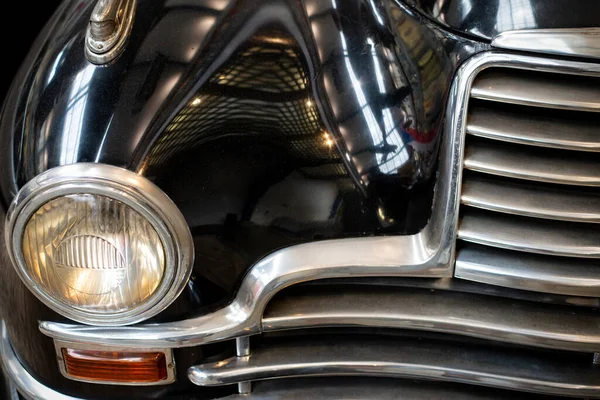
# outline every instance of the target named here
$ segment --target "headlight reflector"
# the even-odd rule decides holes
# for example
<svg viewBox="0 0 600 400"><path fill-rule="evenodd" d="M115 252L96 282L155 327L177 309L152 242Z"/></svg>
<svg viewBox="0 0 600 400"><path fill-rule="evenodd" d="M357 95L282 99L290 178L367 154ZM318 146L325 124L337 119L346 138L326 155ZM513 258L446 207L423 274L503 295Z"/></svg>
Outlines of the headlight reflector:
<svg viewBox="0 0 600 400"><path fill-rule="evenodd" d="M26 223L22 243L23 257L27 274L51 296L57 301L82 310L108 312L122 312L141 304L155 292L164 275L165 263L164 247L155 229L137 212L120 201L105 196L86 194L73 194L53 199L38 209Z"/></svg>
<svg viewBox="0 0 600 400"><path fill-rule="evenodd" d="M97 325L125 325L141 321L157 314L172 302L186 285L193 265L193 242L187 223L174 203L157 187L145 178L127 170L107 165L82 163L53 168L32 179L19 191L7 214L6 241L10 256L21 279L41 301L63 315L80 322Z"/></svg>

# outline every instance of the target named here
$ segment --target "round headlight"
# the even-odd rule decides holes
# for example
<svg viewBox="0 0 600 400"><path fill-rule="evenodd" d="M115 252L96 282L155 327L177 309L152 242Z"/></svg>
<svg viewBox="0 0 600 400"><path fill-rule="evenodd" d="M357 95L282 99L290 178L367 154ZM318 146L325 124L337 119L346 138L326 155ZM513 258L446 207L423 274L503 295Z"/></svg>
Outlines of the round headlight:
<svg viewBox="0 0 600 400"><path fill-rule="evenodd" d="M182 215L172 201L152 183L130 171L100 164L75 164L49 170L25 185L11 206L7 218L7 244L19 275L37 297L56 311L76 321L99 325L123 325L137 322L155 315L171 303L185 286L193 263L193 245L189 229Z"/></svg>

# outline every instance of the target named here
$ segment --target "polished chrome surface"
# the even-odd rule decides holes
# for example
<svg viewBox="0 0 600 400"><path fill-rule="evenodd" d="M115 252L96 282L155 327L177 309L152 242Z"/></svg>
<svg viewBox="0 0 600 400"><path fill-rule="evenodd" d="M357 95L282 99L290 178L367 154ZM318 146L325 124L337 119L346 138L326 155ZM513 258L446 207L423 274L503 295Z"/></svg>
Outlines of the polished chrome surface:
<svg viewBox="0 0 600 400"><path fill-rule="evenodd" d="M593 153L564 153L552 150L533 152L523 146L517 146L494 141L482 140L467 141L465 152L464 167L470 170L513 178L569 185L594 186L600 186L600 166L597 155Z"/></svg>
<svg viewBox="0 0 600 400"><path fill-rule="evenodd" d="M250 381L245 381L243 382L239 382L237 385L238 389L238 393L242 395L246 395L252 392L252 382Z"/></svg>
<svg viewBox="0 0 600 400"><path fill-rule="evenodd" d="M600 261L588 259L575 259L559 257L544 256L503 250L484 246L465 244L457 253L455 269L455 276L459 278L499 286L540 292L579 296L600 297Z"/></svg>
<svg viewBox="0 0 600 400"><path fill-rule="evenodd" d="M79 342L138 347L185 347L259 333L264 308L273 295L285 287L309 280L342 277L383 276L428 276L421 263L427 262L427 255L422 248L421 235L415 236L345 239L317 242L294 246L274 253L253 266L243 281L233 302L225 307L214 312L182 321L117 328L90 327L45 321L40 323L41 332L58 339ZM429 276L445 275L446 268L431 270Z"/></svg>
<svg viewBox="0 0 600 400"><path fill-rule="evenodd" d="M472 134L466 137L464 168L473 171L461 176L462 215L457 234L459 238L454 277L482 283L517 289L564 295L598 297L600 293L600 237L597 229L599 200L600 164L595 155L600 143L596 112L600 106L600 68L598 64L534 58L523 64L516 55L513 63L491 56L481 75L473 77L482 70L460 70L457 80L466 94L456 105L459 114L465 116L450 127L459 135ZM469 95L477 99L469 102Z"/></svg>
<svg viewBox="0 0 600 400"><path fill-rule="evenodd" d="M250 356L250 340L249 336L242 336L244 337L239 337L235 339L236 343L236 357L246 357ZM238 393L243 394L247 394L251 392L252 388L252 384L249 380L245 382L240 382L237 384L238 388Z"/></svg>
<svg viewBox="0 0 600 400"><path fill-rule="evenodd" d="M518 344L585 352L600 352L600 315L594 311L580 311L565 313L564 307L547 305L541 308L539 304L515 300L511 301L493 296L464 294L446 291L364 287L352 290L338 288L308 293L302 293L285 296L270 303L263 318L262 327L263 332L308 328L341 327L368 327L423 330L462 335Z"/></svg>
<svg viewBox="0 0 600 400"><path fill-rule="evenodd" d="M600 141L598 137L598 123L592 119L583 120L581 114L559 117L552 114L534 114L532 110L509 111L500 107L491 108L488 103L469 107L469 115L466 129L468 134L504 141L535 146L556 148L572 150L600 151Z"/></svg>
<svg viewBox="0 0 600 400"><path fill-rule="evenodd" d="M600 89L600 84L596 81L581 80L569 75L554 75L537 73L533 74L515 70L492 68L478 76L475 80L471 89L471 96L479 99L525 105L559 109L600 112L600 104L598 100L598 93Z"/></svg>
<svg viewBox="0 0 600 400"><path fill-rule="evenodd" d="M405 400L480 400L484 398L490 400L512 400L516 395L512 392L505 392L495 389L489 389L432 382L414 382L407 380L384 378L333 377L325 378L308 378L289 380L272 380L255 382L252 394L227 396L222 400L305 400L309 399L322 400L396 400L400 399ZM519 398L528 399L526 395L520 393ZM534 398L539 400L539 396Z"/></svg>
<svg viewBox="0 0 600 400"><path fill-rule="evenodd" d="M385 278L378 278L346 280L342 282L354 285L382 287L390 287L402 290L413 288L433 291L440 290L476 295L494 296L512 300L532 302L536 303L543 307L550 305L575 306L588 309L592 308L596 309L600 308L600 297L586 297L574 295L565 295L522 290L486 284L462 279L448 278L431 279L427 278ZM594 261L589 259L576 259L579 265L587 264L594 265ZM478 245L470 244L463 242L458 250L458 257L464 247L479 247ZM339 284L341 282L328 280L328 281L316 282L311 286L322 284ZM539 255L518 253L525 257L539 258ZM507 252L504 250L497 250L493 248L485 248L491 251ZM564 266L569 267L577 264L566 262Z"/></svg>
<svg viewBox="0 0 600 400"><path fill-rule="evenodd" d="M124 50L132 30L137 0L99 0L92 12L87 30L86 29L85 52L86 56L89 61L95 64L107 64L116 59Z"/></svg>
<svg viewBox="0 0 600 400"><path fill-rule="evenodd" d="M250 340L248 336L243 336L245 337L240 337L236 338L236 354L238 357L242 357L250 355Z"/></svg>
<svg viewBox="0 0 600 400"><path fill-rule="evenodd" d="M492 177L478 175L464 176L461 194L461 203L473 207L499 212L546 219L594 223L600 223L600 194L578 190L568 187L533 186L526 182L509 181Z"/></svg>
<svg viewBox="0 0 600 400"><path fill-rule="evenodd" d="M175 362L172 349L162 349L152 348L140 349L137 351L158 352L164 353L165 357L167 376L164 380L152 382L123 382L119 381L115 382L103 380L90 380L77 377L69 374L66 367L62 352L62 348L80 350L102 351L117 352L121 351L126 352L132 350L127 347L117 348L119 347L110 347L110 348L93 345L59 341L54 340L55 353L58 367L62 376L70 380L98 384L114 385L133 386L153 386L170 384L176 381L176 376Z"/></svg>
<svg viewBox="0 0 600 400"><path fill-rule="evenodd" d="M277 251L254 265L246 275L233 302L227 306L212 313L181 321L132 327L108 328L88 327L45 321L40 321L40 330L47 335L56 339L116 346L147 347L182 347L218 341L260 332L260 327L264 308L273 295L283 288L298 283L318 278L381 276L410 276L443 277L453 273L455 240L459 198L458 190L463 153L464 128L463 123L466 119L466 107L461 107L457 113L458 105L467 104L469 94L463 88L470 87L476 73L486 68L488 64L518 66L563 72L583 71L600 73L600 66L577 62L558 62L541 58L489 52L473 57L461 67L450 92L450 99L447 106L446 132L459 132L454 135L445 135L441 148L440 172L430 221L426 228L417 235L335 240L298 245Z"/></svg>
<svg viewBox="0 0 600 400"><path fill-rule="evenodd" d="M464 211L459 224L457 237L466 241L490 246L535 253L562 256L600 258L600 230L594 225L542 220L535 218L526 218L491 212L471 209Z"/></svg>
<svg viewBox="0 0 600 400"><path fill-rule="evenodd" d="M9 379L15 386L21 395L28 400L78 400L77 398L61 394L48 387L45 386L34 378L25 368L18 359L12 348L8 335L7 329L3 320L0 321L1 327L0 350L0 356L3 367Z"/></svg>
<svg viewBox="0 0 600 400"><path fill-rule="evenodd" d="M492 43L493 47L508 49L543 53L557 55L582 57L600 59L600 28L596 27L589 28L536 29L518 30L503 32L493 38Z"/></svg>
<svg viewBox="0 0 600 400"><path fill-rule="evenodd" d="M17 389L12 381L4 371L1 359L0 360L0 396L7 400L21 400L18 393Z"/></svg>
<svg viewBox="0 0 600 400"><path fill-rule="evenodd" d="M59 313L79 322L100 325L119 325L130 324L144 320L162 311L177 298L187 283L190 275L194 257L193 241L187 223L175 204L157 187L145 178L125 169L107 165L82 163L54 168L37 176L22 188L15 198L7 214L5 234L6 244L14 266L21 279L40 300ZM37 286L21 267L24 263L21 244L24 227L31 215L40 207L53 198L74 193L85 193L105 195L123 202L144 216L156 230L165 248L166 260L165 274L159 286L148 301L131 310L120 313L102 314L88 312L59 303Z"/></svg>
<svg viewBox="0 0 600 400"><path fill-rule="evenodd" d="M350 340L337 340L317 341L305 340L270 346L254 350L252 356L244 359L233 357L219 362L193 366L188 371L188 377L193 383L203 386L212 386L230 384L248 380L259 380L292 377L321 376L367 376L438 380L548 394L596 398L600 397L600 376L590 363L581 364L567 360L562 360L522 350L480 348L452 343L444 344L437 342L415 342L407 339L397 340L376 339Z"/></svg>

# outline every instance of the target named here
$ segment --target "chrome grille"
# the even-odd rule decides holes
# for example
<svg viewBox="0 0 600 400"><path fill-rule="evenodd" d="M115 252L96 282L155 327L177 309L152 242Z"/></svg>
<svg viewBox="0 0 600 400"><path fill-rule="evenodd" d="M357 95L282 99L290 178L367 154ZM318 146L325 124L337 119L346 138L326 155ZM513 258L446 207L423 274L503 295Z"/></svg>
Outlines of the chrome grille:
<svg viewBox="0 0 600 400"><path fill-rule="evenodd" d="M600 182L600 77L500 67L490 67L477 74L471 88L467 115L460 215L455 276L479 282L521 289L568 295L600 297Z"/></svg>

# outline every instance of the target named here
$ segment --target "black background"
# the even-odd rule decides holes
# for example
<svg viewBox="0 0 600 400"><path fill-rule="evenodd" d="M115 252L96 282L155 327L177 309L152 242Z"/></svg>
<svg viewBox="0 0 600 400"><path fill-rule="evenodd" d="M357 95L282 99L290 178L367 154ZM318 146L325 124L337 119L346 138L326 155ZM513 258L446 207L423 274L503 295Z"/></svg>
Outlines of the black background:
<svg viewBox="0 0 600 400"><path fill-rule="evenodd" d="M31 45L46 22L60 3L60 0L46 0L33 2L20 0L10 2L10 13L5 17L13 19L12 23L8 23L0 24L1 33L8 51L5 50L2 65L2 73L0 81L0 93L3 101L7 91L18 69L26 55Z"/></svg>

